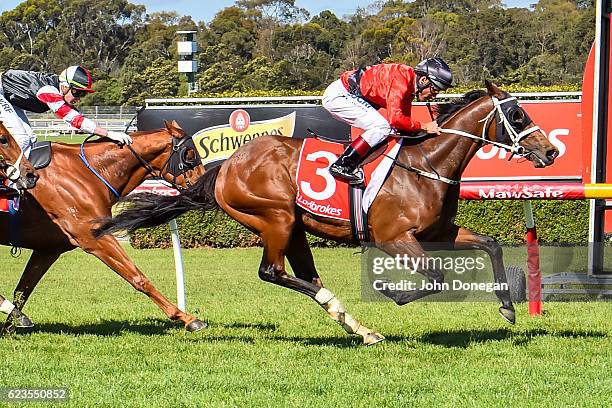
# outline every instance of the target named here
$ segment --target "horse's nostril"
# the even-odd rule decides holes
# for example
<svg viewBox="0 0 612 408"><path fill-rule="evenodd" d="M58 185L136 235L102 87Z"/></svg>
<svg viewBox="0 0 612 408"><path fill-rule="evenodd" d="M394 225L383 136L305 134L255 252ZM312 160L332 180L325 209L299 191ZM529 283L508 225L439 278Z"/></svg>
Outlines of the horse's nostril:
<svg viewBox="0 0 612 408"><path fill-rule="evenodd" d="M549 160L553 160L558 156L559 152L557 149L551 149L546 152L546 156Z"/></svg>

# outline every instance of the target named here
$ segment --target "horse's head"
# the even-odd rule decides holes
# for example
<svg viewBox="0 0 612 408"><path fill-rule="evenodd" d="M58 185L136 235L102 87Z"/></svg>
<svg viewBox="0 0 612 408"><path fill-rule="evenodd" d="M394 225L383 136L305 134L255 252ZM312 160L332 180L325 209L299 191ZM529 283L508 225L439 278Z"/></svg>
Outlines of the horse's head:
<svg viewBox="0 0 612 408"><path fill-rule="evenodd" d="M165 127L165 131L172 137L171 148L163 166L161 170L162 176L168 181L179 186L184 188L195 183L204 173L204 167L201 162L201 159L191 136L186 135L186 134L176 121L164 121Z"/></svg>
<svg viewBox="0 0 612 408"><path fill-rule="evenodd" d="M534 167L545 167L552 164L559 153L558 149L552 145L543 132L531 119L515 98L508 93L500 89L489 80L485 81L488 94L492 99L495 109L491 112L490 122L486 124L488 139L502 145L513 153L527 158L533 163Z"/></svg>
<svg viewBox="0 0 612 408"><path fill-rule="evenodd" d="M14 183L15 188L22 190L30 189L34 188L39 177L36 171L26 158L25 158L21 149L4 125L0 121L0 178L8 179Z"/></svg>

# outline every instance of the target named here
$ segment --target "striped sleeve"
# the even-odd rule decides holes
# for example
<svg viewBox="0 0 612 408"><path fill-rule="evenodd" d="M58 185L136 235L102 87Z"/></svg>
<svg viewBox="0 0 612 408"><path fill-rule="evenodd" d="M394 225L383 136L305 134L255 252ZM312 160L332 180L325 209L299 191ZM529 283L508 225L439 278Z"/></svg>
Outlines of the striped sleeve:
<svg viewBox="0 0 612 408"><path fill-rule="evenodd" d="M96 123L90 119L86 118L79 112L65 102L63 96L59 90L53 86L47 85L38 90L37 97L40 101L48 105L50 109L54 112L56 116L64 121L74 128L82 130L88 133L93 133L96 127Z"/></svg>

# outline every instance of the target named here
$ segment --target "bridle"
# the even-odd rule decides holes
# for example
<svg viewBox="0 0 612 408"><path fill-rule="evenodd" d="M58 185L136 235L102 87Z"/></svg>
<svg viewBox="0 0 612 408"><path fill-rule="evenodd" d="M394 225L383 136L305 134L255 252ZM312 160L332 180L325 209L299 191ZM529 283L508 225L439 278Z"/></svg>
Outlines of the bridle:
<svg viewBox="0 0 612 408"><path fill-rule="evenodd" d="M0 154L0 170L4 171L5 175L7 179L14 183L18 181L21 177L21 173L20 168L21 162L24 156L23 151L21 151L17 159L14 164L7 162L3 155ZM0 143L5 146L8 146L8 143L5 138L6 137L0 136Z"/></svg>
<svg viewBox="0 0 612 408"><path fill-rule="evenodd" d="M445 128L440 129L440 133L453 134L472 139L484 144L490 144L505 149L511 153L510 159L515 155L527 158L534 152L520 145L520 142L526 137L536 131L541 130L539 126L533 126L523 130L522 129L533 122L524 110L519 104L516 97L510 97L501 100L494 96L491 96L494 107L484 118L478 121L480 123L484 122L482 134L480 136L457 129ZM458 185L460 181L447 178L441 175L435 170L424 152L422 153L432 172L427 171L400 163L394 159L396 165L408 171L413 172L421 176L446 183L452 185ZM497 118L496 135L496 141L487 139L486 136L492 123ZM511 144L498 141L500 140L509 140Z"/></svg>
<svg viewBox="0 0 612 408"><path fill-rule="evenodd" d="M178 190L183 190L183 188L177 184L177 178L201 164L201 159L191 136L186 135L181 138L172 136L172 151L160 169L157 173L153 168L139 153L134 150L132 146L127 145L128 148L146 170L150 174L167 182L174 188ZM187 188L192 187L190 182L187 178L185 181ZM164 176L168 174L172 176L172 181L168 181ZM188 157L189 153L193 153L193 158Z"/></svg>
<svg viewBox="0 0 612 408"><path fill-rule="evenodd" d="M131 146L127 144L127 147L137 160L139 161L140 165L146 169L148 174L161 179L177 190L184 190L177 182L177 178L201 164L201 159L191 136L186 136L179 138L172 135L172 150L169 156L161 167L159 171L156 171L151 164L147 161ZM86 142L96 135L91 135L84 140L80 148L80 158L92 173L106 185L109 189L118 199L121 195L107 180L94 169L86 159L84 146ZM172 175L172 180L170 181L163 177L167 174ZM188 187L192 185L187 178L185 183ZM193 158L188 158L189 152L193 152Z"/></svg>
<svg viewBox="0 0 612 408"><path fill-rule="evenodd" d="M493 145L504 149L508 151L513 155L527 157L533 153L519 144L527 136L536 131L541 130L539 126L533 126L520 131L519 125L525 126L532 122L530 118L519 104L516 97L511 97L500 100L494 96L491 96L494 106L490 113L478 122L484 122L483 130L481 136L474 135L470 133L456 129L444 128L440 129L441 133L454 134L476 140L480 143ZM495 141L485 138L490 126L493 122L493 118L497 118L497 129ZM510 138L511 144L497 141Z"/></svg>

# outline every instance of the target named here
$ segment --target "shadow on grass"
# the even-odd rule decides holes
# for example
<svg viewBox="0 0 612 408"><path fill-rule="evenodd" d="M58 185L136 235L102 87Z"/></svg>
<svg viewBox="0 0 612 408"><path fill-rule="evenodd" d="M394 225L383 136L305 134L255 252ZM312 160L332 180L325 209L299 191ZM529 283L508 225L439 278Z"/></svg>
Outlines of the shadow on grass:
<svg viewBox="0 0 612 408"><path fill-rule="evenodd" d="M521 346L527 344L533 340L540 337L567 338L605 338L609 335L604 332L577 330L565 330L561 331L542 329L532 329L524 331L515 331L508 329L496 329L486 330L477 329L473 330L461 330L437 331L426 333L421 336L414 339L418 342L456 348L466 348L476 344L480 344L495 341L511 341L513 345ZM391 341L404 340L400 335L398 338L391 336L387 338Z"/></svg>
<svg viewBox="0 0 612 408"><path fill-rule="evenodd" d="M125 333L133 333L148 336L153 336L166 334L170 330L180 329L183 327L181 323L163 319L148 319L146 320L131 321L125 320L103 320L99 322L83 324L51 323L41 323L37 324L31 329L17 329L17 334L37 333L54 334L85 335L110 336L120 336Z"/></svg>
<svg viewBox="0 0 612 408"><path fill-rule="evenodd" d="M551 330L542 328L523 330L501 329L463 329L428 332L418 336L404 335L386 335L386 343L412 343L411 347L417 347L421 343L453 348L464 348L496 341L507 341L516 346L523 346L535 339L543 337L562 338L596 338L603 339L609 337L607 332L578 330ZM204 329L201 336L185 337L181 340L191 342L228 342L256 343L256 332L261 332L265 336L259 340L267 340L301 344L305 346L347 348L362 347L362 339L357 336L342 335L330 336L297 336L274 334L279 325L272 323L256 323L242 322L222 323L208 322L212 328L244 330L235 334L223 333L207 333L208 329ZM83 324L49 323L38 324L31 330L18 329L17 335L32 333L109 336L121 336L127 333L132 333L147 336L158 336L165 335L169 332L184 329L180 323L164 319L148 319L139 321L119 320L103 320L99 322Z"/></svg>
<svg viewBox="0 0 612 408"><path fill-rule="evenodd" d="M362 346L362 339L361 337L345 335L338 335L340 336L324 337L310 337L288 336L274 336L273 340L292 343L298 343L307 346L321 346L341 348L353 348Z"/></svg>
<svg viewBox="0 0 612 408"><path fill-rule="evenodd" d="M277 330L278 325L274 323L253 323L243 322L221 323L209 323L218 327L222 327L228 329L249 329L261 331L265 331L272 332Z"/></svg>

